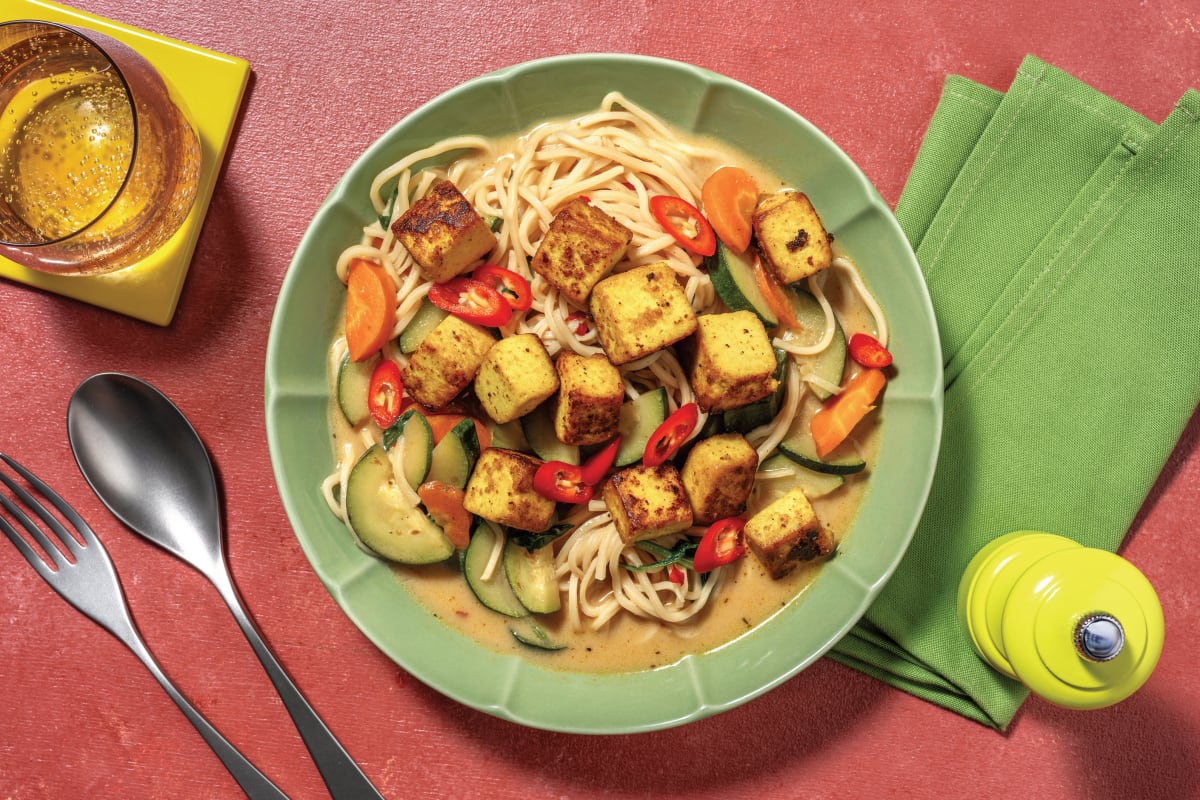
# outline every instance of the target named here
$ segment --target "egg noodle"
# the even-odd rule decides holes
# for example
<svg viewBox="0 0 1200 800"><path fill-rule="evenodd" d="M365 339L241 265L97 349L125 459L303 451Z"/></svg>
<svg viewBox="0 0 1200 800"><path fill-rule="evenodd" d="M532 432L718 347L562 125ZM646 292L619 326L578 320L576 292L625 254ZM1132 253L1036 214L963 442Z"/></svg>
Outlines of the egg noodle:
<svg viewBox="0 0 1200 800"><path fill-rule="evenodd" d="M390 225L439 178L449 178L482 216L498 219L497 246L488 261L518 273L531 282L532 308L515 314L501 332L506 336L530 332L540 339L552 357L565 348L585 356L603 352L593 325L580 334L569 318L578 312L546 279L530 270L529 263L559 207L580 195L632 231L632 239L617 270L664 261L676 273L694 310L701 314L725 310L699 257L685 252L648 212L649 199L658 194L677 195L698 208L702 180L729 156L681 135L616 92L607 94L598 110L581 117L542 124L522 135L510 150L485 137L452 137L406 156L376 175L369 198L382 220L365 227L362 243L346 248L336 263L337 274L345 282L350 260L364 257L384 264L399 290L395 328L383 354L403 367L409 360L394 340L412 319L432 285L421 276L411 256L389 230ZM723 585L721 567L703 578L686 569L681 583L671 582L668 569L632 570L625 565L644 566L656 560L639 547L624 543L602 501L594 499L564 520L575 525L556 545L556 568L567 616L573 628L600 628L621 612L674 624L698 614ZM818 342L803 344L788 331L771 343L790 354L783 402L775 420L745 435L763 461L785 437L801 409L809 383L830 394L840 388L808 373L802 361L825 350L833 340L835 311L824 288L832 280L859 297L873 319L879 340L887 346L887 330L884 315L852 263L839 255L832 267L807 279L807 287L826 314L825 332ZM629 400L662 386L667 390L669 412L695 399L684 367L669 348L619 367ZM337 471L324 481L322 492L333 513L346 522L345 498L348 475L360 453L383 438L378 426L368 421L340 444ZM345 337L339 337L329 352L331 375L345 352ZM758 473L759 483L793 475L787 468ZM414 503L420 501L402 476L395 481ZM499 535L489 570L499 564L504 538ZM395 467L403 441L388 451ZM669 548L682 534L659 541ZM701 413L696 432L703 427L706 415Z"/></svg>

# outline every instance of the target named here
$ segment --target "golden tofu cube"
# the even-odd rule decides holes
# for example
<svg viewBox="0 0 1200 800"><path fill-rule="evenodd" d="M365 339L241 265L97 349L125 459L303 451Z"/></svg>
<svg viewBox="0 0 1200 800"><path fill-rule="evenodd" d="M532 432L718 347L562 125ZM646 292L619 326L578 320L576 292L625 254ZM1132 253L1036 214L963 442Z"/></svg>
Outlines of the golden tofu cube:
<svg viewBox="0 0 1200 800"><path fill-rule="evenodd" d="M833 534L820 523L811 505L801 489L797 487L790 490L752 516L747 522L744 531L747 544L774 578L786 577L801 561L809 561L831 554L836 546Z"/></svg>
<svg viewBox="0 0 1200 800"><path fill-rule="evenodd" d="M538 494L533 487L533 477L542 462L537 458L515 451L491 447L480 454L466 488L463 504L467 511L497 524L532 532L542 532L550 527L556 507L555 502Z"/></svg>
<svg viewBox="0 0 1200 800"><path fill-rule="evenodd" d="M681 470L681 476L693 513L694 523L706 525L721 519L742 514L754 485L759 458L755 449L741 434L729 433L702 439L691 448Z"/></svg>
<svg viewBox="0 0 1200 800"><path fill-rule="evenodd" d="M405 389L419 404L435 410L446 406L472 382L495 340L488 330L450 315L443 319L422 341L412 355L402 374Z"/></svg>
<svg viewBox="0 0 1200 800"><path fill-rule="evenodd" d="M427 193L419 199L393 223L391 229L397 239L411 254L422 276L432 282L445 282L465 271L495 248L496 239L486 223L450 180L440 180L432 185Z"/></svg>
<svg viewBox="0 0 1200 800"><path fill-rule="evenodd" d="M557 391L559 384L558 374L541 340L534 334L526 333L504 338L493 344L485 355L475 380L475 393L490 419L502 424L526 415Z"/></svg>
<svg viewBox="0 0 1200 800"><path fill-rule="evenodd" d="M827 268L832 261L831 240L819 216L806 195L796 191L784 191L767 197L760 201L752 216L754 230L764 260L780 283L791 284Z"/></svg>
<svg viewBox="0 0 1200 800"><path fill-rule="evenodd" d="M585 357L568 350L559 352L555 362L559 384L554 420L555 433L562 442L572 445L597 444L611 439L617 434L621 408L624 397L624 386L619 370L602 354Z"/></svg>
<svg viewBox="0 0 1200 800"><path fill-rule="evenodd" d="M578 198L567 204L556 214L533 256L530 267L558 289L560 293L577 305L583 306L596 283L608 273L623 256L632 237L632 232L619 222L582 198Z"/></svg>
<svg viewBox="0 0 1200 800"><path fill-rule="evenodd" d="M596 325L598 337L612 364L625 364L670 346L695 332L697 325L697 317L675 273L666 262L659 262L612 275L599 282L591 294L590 309Z"/></svg>
<svg viewBox="0 0 1200 800"><path fill-rule="evenodd" d="M602 495L607 508L623 541L627 543L640 540L653 539L687 529L693 524L693 516L679 472L672 465L664 464L653 467L638 465L617 472L605 482Z"/></svg>
<svg viewBox="0 0 1200 800"><path fill-rule="evenodd" d="M768 396L778 388L779 382L775 375L778 364L770 340L760 319L751 310L704 315L699 318L691 376L692 385L700 408L709 412L723 411L745 405Z"/></svg>

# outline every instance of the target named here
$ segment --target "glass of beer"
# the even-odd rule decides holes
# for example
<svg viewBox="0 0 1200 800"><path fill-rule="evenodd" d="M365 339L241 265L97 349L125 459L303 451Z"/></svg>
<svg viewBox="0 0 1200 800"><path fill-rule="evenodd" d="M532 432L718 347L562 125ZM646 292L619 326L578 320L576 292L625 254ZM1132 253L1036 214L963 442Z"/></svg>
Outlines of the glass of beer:
<svg viewBox="0 0 1200 800"><path fill-rule="evenodd" d="M42 21L22 20L0 24L0 255L31 269L64 274L91 274L115 270L136 263L157 250L179 229L196 200L202 153L197 135L155 68L129 46L103 34Z"/></svg>

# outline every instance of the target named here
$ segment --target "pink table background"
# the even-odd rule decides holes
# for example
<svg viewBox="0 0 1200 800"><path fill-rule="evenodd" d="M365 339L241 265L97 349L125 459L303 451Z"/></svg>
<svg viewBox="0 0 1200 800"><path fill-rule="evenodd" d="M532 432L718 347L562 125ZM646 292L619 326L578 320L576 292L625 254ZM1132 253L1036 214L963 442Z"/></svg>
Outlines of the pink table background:
<svg viewBox="0 0 1200 800"><path fill-rule="evenodd" d="M467 78L527 59L570 52L621 51L686 60L745 82L796 109L838 142L894 205L948 72L1004 90L1025 53L1035 53L1159 122L1188 85L1200 87L1200 7L1192 0L1022 0L990 3L736 2L412 2L285 0L266 2L153 3L143 0L80 0L86 11L249 60L255 72L175 321L164 330L9 282L0 282L0 445L57 486L101 532L120 570L137 621L167 672L228 737L294 798L324 798L324 787L268 680L213 590L197 575L122 529L89 493L66 447L64 418L68 393L86 376L105 369L131 372L155 383L184 407L210 447L223 482L232 570L254 618L314 707L388 797L829 797L1181 798L1195 795L1200 768L1200 637L1191 630L1199 603L1196 521L1200 506L1200 421L1194 418L1141 513L1123 552L1155 583L1165 607L1169 637L1158 669L1140 693L1114 708L1082 714L1028 701L1007 734L996 733L825 659L755 702L692 726L652 734L595 738L527 730L457 705L412 679L376 650L343 615L312 572L293 535L275 490L264 432L262 394L265 342L278 289L298 240L325 195L361 151L407 112ZM239 795L236 785L154 681L120 644L57 598L7 544L0 545L0 798L225 798Z"/></svg>

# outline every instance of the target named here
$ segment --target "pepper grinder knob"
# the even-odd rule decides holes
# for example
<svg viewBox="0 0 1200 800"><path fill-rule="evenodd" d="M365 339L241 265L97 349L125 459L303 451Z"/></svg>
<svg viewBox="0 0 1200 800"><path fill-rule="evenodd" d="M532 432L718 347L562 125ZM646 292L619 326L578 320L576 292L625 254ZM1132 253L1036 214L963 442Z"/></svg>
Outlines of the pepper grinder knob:
<svg viewBox="0 0 1200 800"><path fill-rule="evenodd" d="M1076 646L1082 656L1091 661L1101 663L1109 661L1116 657L1123 648L1125 640L1123 627L1117 619L1107 614L1099 613L1086 616L1077 624L1075 638Z"/></svg>

